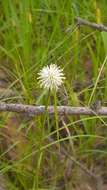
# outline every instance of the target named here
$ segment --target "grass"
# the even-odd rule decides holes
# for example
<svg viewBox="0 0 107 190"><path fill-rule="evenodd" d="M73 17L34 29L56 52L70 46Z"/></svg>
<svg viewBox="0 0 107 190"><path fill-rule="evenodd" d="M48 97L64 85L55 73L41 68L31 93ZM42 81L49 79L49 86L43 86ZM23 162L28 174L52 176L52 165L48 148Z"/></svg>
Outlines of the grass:
<svg viewBox="0 0 107 190"><path fill-rule="evenodd" d="M56 0L52 1L48 0L28 0L16 1L4 0L0 2L0 79L1 83L0 90L1 90L0 97L1 101L12 102L17 102L40 105L43 104L53 104L56 110L56 103L59 105L70 105L77 106L82 105L86 106L92 104L95 100L100 99L104 105L107 99L107 71L106 67L107 51L107 46L106 41L107 37L107 33L96 31L85 26L78 28L75 22L75 17L79 16L93 22L106 24L106 1L99 2L90 0L90 1L71 0ZM57 110L54 118L50 117L46 112L45 116L38 116L32 119L25 115L6 113L0 113L0 128L1 126L0 137L1 142L0 151L0 173L6 181L6 184L9 190L38 190L75 189L85 183L77 173L81 173L83 180L85 176L75 162L71 167L71 171L69 165L69 157L72 157L81 163L87 168L96 172L97 162L100 162L99 167L100 173L103 177L103 172L107 177L106 166L107 168L106 157L107 152L106 148L107 142L106 117L96 116L92 117L74 116L70 117L66 116L62 117L58 117ZM66 80L64 84L55 96L49 95L47 101L47 94L39 86L37 78L37 74L43 66L51 63L55 63L64 69ZM68 156L63 155L57 145L65 149ZM10 90L14 95L9 94ZM106 165L103 166L102 162ZM4 77L2 76L4 72Z"/></svg>

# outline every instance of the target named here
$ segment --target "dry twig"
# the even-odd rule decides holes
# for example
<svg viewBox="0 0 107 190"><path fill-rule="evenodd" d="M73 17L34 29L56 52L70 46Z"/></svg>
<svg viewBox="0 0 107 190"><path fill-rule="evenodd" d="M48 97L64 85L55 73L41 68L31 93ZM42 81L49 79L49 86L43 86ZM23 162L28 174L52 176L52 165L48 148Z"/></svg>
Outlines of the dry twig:
<svg viewBox="0 0 107 190"><path fill-rule="evenodd" d="M30 116L41 115L45 113L46 109L47 108L43 105L38 106L32 105L16 104L1 102L0 105L0 111L4 111L7 112L5 111L11 112L24 113L28 114ZM90 107L80 107L64 106L57 106L57 113L60 115L97 115L95 114L100 115L107 115L107 107L101 107L101 108L97 110L96 109L96 114L94 109L93 111ZM54 106L48 106L47 110L50 115L54 114Z"/></svg>
<svg viewBox="0 0 107 190"><path fill-rule="evenodd" d="M88 21L79 17L75 17L77 18L75 19L77 23L78 26L83 25L87 26L100 31L104 31L107 32L107 27L102 24L98 24L91 22Z"/></svg>

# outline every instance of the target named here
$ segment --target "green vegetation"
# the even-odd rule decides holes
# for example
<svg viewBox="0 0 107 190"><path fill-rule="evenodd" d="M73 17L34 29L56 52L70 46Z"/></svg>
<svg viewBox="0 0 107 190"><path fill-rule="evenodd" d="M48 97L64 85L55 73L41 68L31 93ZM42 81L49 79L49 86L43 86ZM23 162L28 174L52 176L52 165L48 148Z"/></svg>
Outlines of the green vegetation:
<svg viewBox="0 0 107 190"><path fill-rule="evenodd" d="M78 27L75 19L77 16L98 24L102 23L106 25L107 21L107 11L106 0L99 1L95 0L22 0L1 0L0 3L0 100L5 102L41 105L54 104L54 106L59 105L85 106L90 105L96 100L101 100L102 104L106 106L107 96L107 32L100 32L86 26ZM57 110L54 117L47 114L40 116L36 116L32 118L24 114L0 113L0 173L3 178L1 185L6 179L7 190L58 190L75 190L79 188L87 190L89 185L93 190L95 184L90 183L88 174L79 167L76 161L87 168L91 172L100 175L102 180L107 177L107 118L99 116L63 116L57 117ZM40 70L44 66L51 63L56 64L64 69L64 73L66 77L64 84L58 91L55 96L47 93L39 86L37 78Z"/></svg>

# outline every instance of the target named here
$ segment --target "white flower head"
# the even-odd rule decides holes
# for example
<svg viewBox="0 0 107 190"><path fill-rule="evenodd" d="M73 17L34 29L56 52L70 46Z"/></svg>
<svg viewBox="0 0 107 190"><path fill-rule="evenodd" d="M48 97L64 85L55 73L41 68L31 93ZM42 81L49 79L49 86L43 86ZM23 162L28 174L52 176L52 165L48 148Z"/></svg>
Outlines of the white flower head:
<svg viewBox="0 0 107 190"><path fill-rule="evenodd" d="M63 69L62 69L58 66L54 64L51 64L51 65L43 67L43 69L38 73L39 77L38 76L40 86L44 88L44 89L51 90L51 91L54 90L58 90L58 89L61 85L62 84L64 79L65 79L63 72Z"/></svg>

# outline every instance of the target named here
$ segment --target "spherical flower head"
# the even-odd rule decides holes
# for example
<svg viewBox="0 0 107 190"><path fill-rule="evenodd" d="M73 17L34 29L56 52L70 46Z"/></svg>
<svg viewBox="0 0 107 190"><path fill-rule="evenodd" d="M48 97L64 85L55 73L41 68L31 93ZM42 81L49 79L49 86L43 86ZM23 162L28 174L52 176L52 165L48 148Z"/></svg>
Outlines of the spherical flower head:
<svg viewBox="0 0 107 190"><path fill-rule="evenodd" d="M54 64L51 64L51 65L43 67L43 69L38 73L39 77L38 76L40 86L44 88L44 89L51 90L51 91L56 90L56 92L61 85L62 85L63 81L65 78L63 73L63 69L62 69L58 66Z"/></svg>

